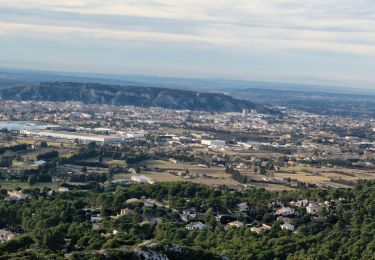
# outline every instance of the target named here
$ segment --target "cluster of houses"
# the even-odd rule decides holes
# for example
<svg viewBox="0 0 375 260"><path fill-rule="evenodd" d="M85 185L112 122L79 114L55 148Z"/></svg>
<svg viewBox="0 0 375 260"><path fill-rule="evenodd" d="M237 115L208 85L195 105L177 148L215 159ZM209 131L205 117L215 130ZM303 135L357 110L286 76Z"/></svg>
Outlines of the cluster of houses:
<svg viewBox="0 0 375 260"><path fill-rule="evenodd" d="M321 203L306 200L292 201L288 204L291 206L285 206L281 203L270 203L269 208L273 209L274 213L277 217L278 222L280 222L280 228L283 230L295 231L296 227L293 223L293 217L297 217L299 214L299 209L305 209L307 214L313 216L317 216L323 209L328 210L330 206L335 206L345 200L341 198ZM247 216L246 212L249 212L250 208L247 202L238 203L234 216L238 216L239 218L233 221L225 223L224 229L234 228L249 227L252 232L260 234L273 228L269 225L262 223L254 226L241 221L243 216ZM201 221L196 221L202 218L198 212L193 208L191 209L186 209L182 210L180 217L182 221L187 222L186 229L190 230L201 229L205 228L207 226ZM226 215L217 215L215 220L219 221Z"/></svg>
<svg viewBox="0 0 375 260"><path fill-rule="evenodd" d="M288 202L288 205L278 202L269 202L268 207L273 213L276 216L282 230L295 231L296 227L293 223L293 218L301 214L301 210L312 216L317 216L323 210L328 210L333 207L346 200L340 197L339 199L321 202L310 201L306 199ZM185 222L185 228L190 231L203 229L207 226L204 222L204 213L194 207L177 209L171 208L167 202L163 202L143 196L140 198L130 198L125 201L126 207L120 210L118 214L111 218L117 218L123 216L131 215L134 211L134 206L140 206L144 208L157 208L163 210L171 210L179 215L180 221ZM233 228L241 228L245 227L250 229L250 231L257 234L261 234L273 228L265 223L247 224L246 221L251 208L247 202L242 202L236 205L236 209L232 212L228 210L229 214L214 214L215 220L223 226L225 230ZM104 218L99 214L100 208L98 209L88 209L90 220L94 229L99 229ZM7 193L7 199L17 201L28 199L29 196L20 190L14 190ZM12 232L5 230L0 230L0 242L8 241L15 236ZM162 221L162 217L151 217L145 220L139 225L150 224L158 224ZM103 235L116 235L119 231L113 229L113 232Z"/></svg>
<svg viewBox="0 0 375 260"><path fill-rule="evenodd" d="M287 206L279 202L273 202L268 205L269 209L273 211L275 216L277 216L277 220L280 224L280 228L283 230L295 231L296 227L293 223L293 218L298 216L301 212L302 209L306 210L306 213L312 216L317 216L322 209L328 209L329 206L336 205L344 199L326 201L321 203L305 200L291 201L288 206ZM145 208L157 208L166 210L171 209L173 212L178 213L181 221L186 223L185 228L190 231L203 229L207 226L204 222L204 213L193 207L189 208L177 209L172 208L166 203L160 202L156 200L144 197L139 198L131 198L125 201L126 207L120 210L120 211L116 216L112 216L112 218L117 218L123 216L129 215L135 211L128 206L133 206L140 205ZM224 229L248 227L253 233L261 234L272 229L273 228L265 223L246 224L246 219L251 208L247 202L243 202L236 205L236 210L228 214L215 214L215 218L218 223L224 225ZM94 226L100 224L102 217L98 214L91 215L91 221ZM145 219L141 224L156 224L161 222L162 218Z"/></svg>

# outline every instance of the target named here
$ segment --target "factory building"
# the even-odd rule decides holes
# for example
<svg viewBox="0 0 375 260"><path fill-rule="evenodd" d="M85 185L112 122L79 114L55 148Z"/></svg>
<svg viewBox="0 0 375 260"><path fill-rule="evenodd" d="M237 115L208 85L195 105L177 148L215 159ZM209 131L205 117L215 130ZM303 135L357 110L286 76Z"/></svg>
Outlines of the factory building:
<svg viewBox="0 0 375 260"><path fill-rule="evenodd" d="M209 146L218 147L224 147L225 145L225 141L221 140L201 140L201 144Z"/></svg>
<svg viewBox="0 0 375 260"><path fill-rule="evenodd" d="M77 140L89 143L90 142L96 142L104 144L117 143L121 142L125 139L124 138L119 136L105 135L90 135L82 133L61 132L55 131L38 131L22 130L21 133L27 135L43 137L48 138L52 138L70 140Z"/></svg>

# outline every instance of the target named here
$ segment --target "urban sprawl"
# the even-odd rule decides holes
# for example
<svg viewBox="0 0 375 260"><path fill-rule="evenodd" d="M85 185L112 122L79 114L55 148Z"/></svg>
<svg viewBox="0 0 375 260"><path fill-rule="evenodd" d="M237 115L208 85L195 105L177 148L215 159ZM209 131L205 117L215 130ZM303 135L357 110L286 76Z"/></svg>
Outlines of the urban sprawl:
<svg viewBox="0 0 375 260"><path fill-rule="evenodd" d="M330 212L346 204L348 199L339 192L331 196L292 196L288 199L277 197L267 200L261 209L241 194L258 189L276 194L283 191L293 192L318 189L326 192L350 189L362 180L375 180L375 121L333 116L325 116L279 107L280 115L259 114L254 109L235 113L216 113L122 106L92 105L72 102L0 101L1 110L0 115L1 136L0 147L0 183L4 200L9 203L35 200L37 196L31 190L36 187L46 198L74 192L87 191L113 192L113 202L119 195L121 199L116 207L105 209L104 198L97 199L97 205L86 205L78 211L86 217L91 229L103 239L101 246L118 235L130 234L125 227L115 224L121 219L138 214L137 225L149 225L163 229L163 220L174 221L188 232L193 232L214 226L221 226L225 231L242 228L257 235L270 232L276 227L283 231L296 232L302 215L313 219L325 212ZM6 242L21 236L27 228L1 223L0 241ZM202 192L203 187L216 191L238 194L225 202L210 202L209 197L193 197ZM169 192L157 195L149 189L162 189L163 185L180 185L185 195L181 197ZM61 247L66 247L75 239L65 234ZM115 187L125 187L129 192L121 197ZM132 187L144 187L143 194ZM82 241L82 248L91 243ZM266 195L259 194L261 203ZM150 249L153 245L147 244L143 247ZM195 193L189 194L188 189L193 189ZM147 251L136 251L142 255Z"/></svg>

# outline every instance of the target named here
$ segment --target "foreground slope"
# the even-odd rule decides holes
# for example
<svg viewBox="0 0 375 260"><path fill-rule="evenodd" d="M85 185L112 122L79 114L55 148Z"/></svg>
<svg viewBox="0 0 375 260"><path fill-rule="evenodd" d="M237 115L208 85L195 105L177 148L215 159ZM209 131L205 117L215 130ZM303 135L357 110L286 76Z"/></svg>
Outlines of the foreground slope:
<svg viewBox="0 0 375 260"><path fill-rule="evenodd" d="M124 86L87 83L55 82L53 83L38 83L12 87L1 90L0 95L2 100L24 100L47 101L61 102L70 101L76 101L93 104L128 105L147 107L161 107L169 109L188 110L196 110L212 112L238 112L244 109L255 109L259 112L264 113L276 113L276 111L254 103L247 101L235 99L229 96L218 93L204 93L192 91L179 90L163 88L155 88L132 86Z"/></svg>

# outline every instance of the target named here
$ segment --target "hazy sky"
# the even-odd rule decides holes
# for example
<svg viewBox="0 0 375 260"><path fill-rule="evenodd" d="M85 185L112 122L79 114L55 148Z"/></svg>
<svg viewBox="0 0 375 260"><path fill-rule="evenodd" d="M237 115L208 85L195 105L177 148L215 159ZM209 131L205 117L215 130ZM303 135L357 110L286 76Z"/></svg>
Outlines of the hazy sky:
<svg viewBox="0 0 375 260"><path fill-rule="evenodd" d="M375 1L369 0L176 0L0 0L0 66L67 71L131 74L145 74L171 76L201 77L318 83L363 86L375 86Z"/></svg>

